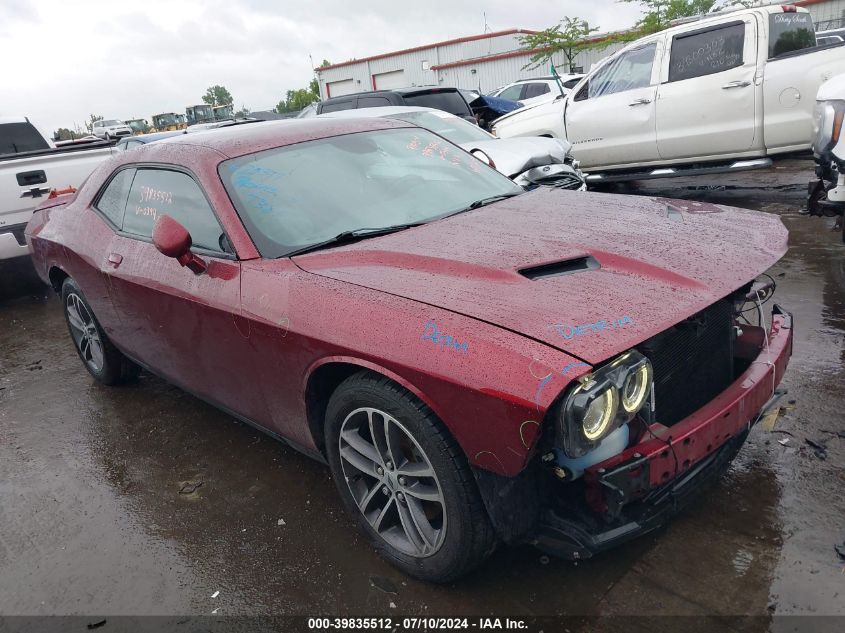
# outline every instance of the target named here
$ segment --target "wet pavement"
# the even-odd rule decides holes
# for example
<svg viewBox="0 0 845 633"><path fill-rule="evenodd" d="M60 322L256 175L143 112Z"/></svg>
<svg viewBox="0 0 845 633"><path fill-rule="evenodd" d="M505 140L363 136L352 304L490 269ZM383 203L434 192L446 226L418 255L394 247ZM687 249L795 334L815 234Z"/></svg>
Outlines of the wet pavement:
<svg viewBox="0 0 845 633"><path fill-rule="evenodd" d="M772 433L758 425L726 476L691 509L660 531L580 564L547 558L529 547L501 548L475 574L449 586L432 586L403 576L376 556L343 513L327 468L146 373L134 384L117 388L99 386L87 375L71 346L58 300L24 270L0 283L0 615L107 614L492 615L756 615L755 627L779 629L773 614L845 614L845 571L832 546L845 540L845 437L845 359L845 247L831 220L798 216L812 163L795 160L775 170L680 181L654 181L627 188L632 193L678 197L755 208L779 215L790 230L790 251L770 272L779 283L775 300L795 314L795 350L784 384L790 392ZM807 438L827 447L824 460L806 442Z"/></svg>

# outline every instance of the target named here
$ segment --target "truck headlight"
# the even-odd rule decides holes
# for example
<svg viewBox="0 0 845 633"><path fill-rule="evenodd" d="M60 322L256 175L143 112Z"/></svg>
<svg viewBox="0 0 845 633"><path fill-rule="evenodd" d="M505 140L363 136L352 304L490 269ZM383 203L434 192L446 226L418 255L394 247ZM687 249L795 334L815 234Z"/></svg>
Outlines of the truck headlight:
<svg viewBox="0 0 845 633"><path fill-rule="evenodd" d="M839 142L845 116L845 101L839 100L817 102L814 115L814 129L815 133L814 150L816 154L821 155L830 150Z"/></svg>
<svg viewBox="0 0 845 633"><path fill-rule="evenodd" d="M558 423L559 436L563 441L564 452L571 457L580 457L596 447L602 439L621 426L631 421L647 402L652 387L653 373L650 361L637 351L631 350L592 372L582 377L561 402Z"/></svg>

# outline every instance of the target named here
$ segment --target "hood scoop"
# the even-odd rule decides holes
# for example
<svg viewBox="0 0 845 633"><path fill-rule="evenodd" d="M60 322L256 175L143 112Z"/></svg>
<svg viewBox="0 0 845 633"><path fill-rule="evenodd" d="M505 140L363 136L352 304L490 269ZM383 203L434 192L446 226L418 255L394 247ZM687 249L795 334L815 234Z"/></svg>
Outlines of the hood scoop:
<svg viewBox="0 0 845 633"><path fill-rule="evenodd" d="M530 280L538 280L563 276L590 270L595 270L601 268L599 261L594 256L584 256L561 261L544 264L519 270L519 274Z"/></svg>

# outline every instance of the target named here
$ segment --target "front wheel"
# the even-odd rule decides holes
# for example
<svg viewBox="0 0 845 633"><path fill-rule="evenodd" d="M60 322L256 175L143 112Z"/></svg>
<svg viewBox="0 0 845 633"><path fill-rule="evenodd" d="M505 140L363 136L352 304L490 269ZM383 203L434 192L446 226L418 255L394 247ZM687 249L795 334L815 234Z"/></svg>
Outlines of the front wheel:
<svg viewBox="0 0 845 633"><path fill-rule="evenodd" d="M446 582L465 574L485 559L495 548L494 533L462 451L429 409L410 394L385 378L364 371L349 378L340 385L329 400L326 419L326 438L329 463L342 500L379 553L392 564L409 574L424 580Z"/></svg>
<svg viewBox="0 0 845 633"><path fill-rule="evenodd" d="M67 326L77 352L85 367L94 378L107 385L113 385L136 378L141 369L117 350L108 338L95 317L93 311L85 299L78 285L72 279L66 278L62 286L62 299Z"/></svg>

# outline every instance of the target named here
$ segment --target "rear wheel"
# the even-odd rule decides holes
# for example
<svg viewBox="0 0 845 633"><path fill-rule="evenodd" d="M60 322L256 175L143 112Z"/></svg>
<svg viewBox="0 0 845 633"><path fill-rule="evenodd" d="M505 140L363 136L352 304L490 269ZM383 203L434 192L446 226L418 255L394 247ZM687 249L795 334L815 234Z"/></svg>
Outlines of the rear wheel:
<svg viewBox="0 0 845 633"><path fill-rule="evenodd" d="M381 555L404 572L425 580L443 582L455 579L479 564L495 548L495 537L472 475L461 450L428 408L391 381L368 372L361 372L344 381L332 395L327 409L326 426L327 453L336 484L345 506L356 518L361 528Z"/></svg>
<svg viewBox="0 0 845 633"><path fill-rule="evenodd" d="M94 378L108 386L136 378L141 368L125 357L110 341L96 319L93 312L76 283L68 277L63 283L61 294L67 326L77 352L85 367Z"/></svg>

